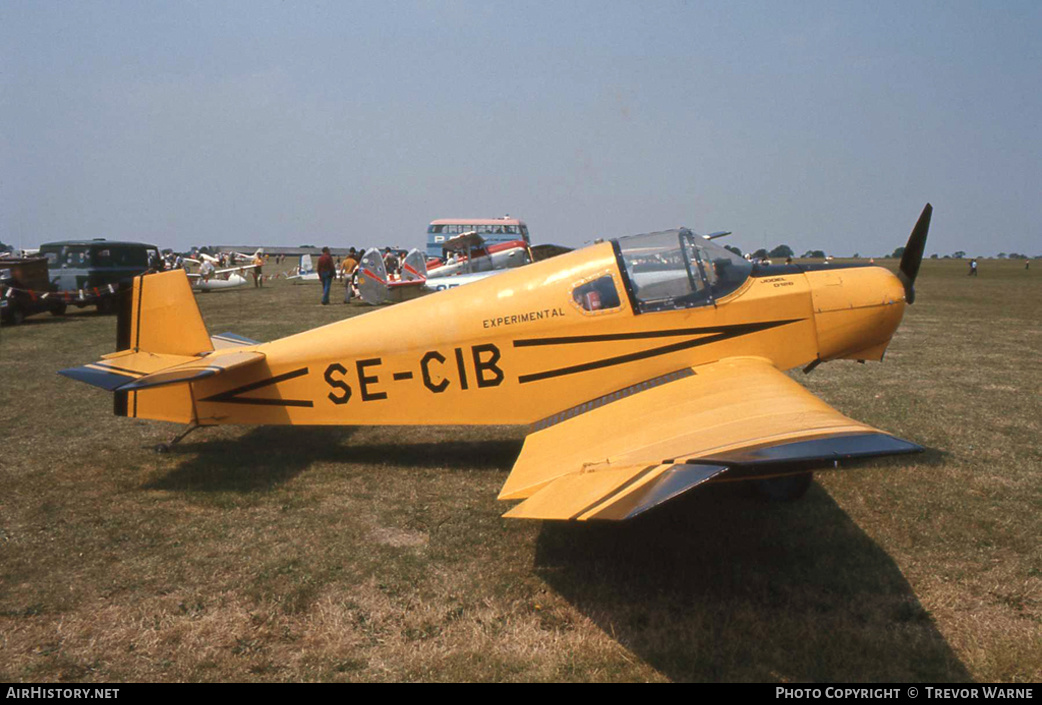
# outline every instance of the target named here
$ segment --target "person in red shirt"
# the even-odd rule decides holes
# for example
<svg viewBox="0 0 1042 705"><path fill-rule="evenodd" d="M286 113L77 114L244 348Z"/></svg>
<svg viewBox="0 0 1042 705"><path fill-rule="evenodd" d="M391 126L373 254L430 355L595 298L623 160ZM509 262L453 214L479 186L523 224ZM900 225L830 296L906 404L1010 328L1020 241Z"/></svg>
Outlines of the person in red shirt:
<svg viewBox="0 0 1042 705"><path fill-rule="evenodd" d="M323 247L322 254L319 258L316 268L322 284L323 293L321 303L323 305L328 305L331 285L336 271L334 262L328 247Z"/></svg>

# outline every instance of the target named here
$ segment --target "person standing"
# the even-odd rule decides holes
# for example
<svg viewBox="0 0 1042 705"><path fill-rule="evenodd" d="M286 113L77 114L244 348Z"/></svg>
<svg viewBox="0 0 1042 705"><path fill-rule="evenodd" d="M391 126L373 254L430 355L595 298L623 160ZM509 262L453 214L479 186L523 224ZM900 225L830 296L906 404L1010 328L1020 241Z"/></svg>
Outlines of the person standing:
<svg viewBox="0 0 1042 705"><path fill-rule="evenodd" d="M354 277L354 273L358 265L356 250L352 247L342 263L340 269L344 284L345 289L344 298L344 303L349 303L352 296L352 286Z"/></svg>
<svg viewBox="0 0 1042 705"><path fill-rule="evenodd" d="M207 283L213 275L215 271L215 267L212 261L208 259L205 259L200 266L200 277L203 283Z"/></svg>
<svg viewBox="0 0 1042 705"><path fill-rule="evenodd" d="M254 265L253 274L255 288L263 286L263 281L262 268L264 263L263 252L262 250L258 250L255 254L252 264Z"/></svg>
<svg viewBox="0 0 1042 705"><path fill-rule="evenodd" d="M399 261L397 256L390 247L385 247L384 263L389 279L395 278L400 273Z"/></svg>
<svg viewBox="0 0 1042 705"><path fill-rule="evenodd" d="M970 262L969 267L969 276L977 276L978 264L976 258L972 258Z"/></svg>
<svg viewBox="0 0 1042 705"><path fill-rule="evenodd" d="M323 291L321 305L328 305L331 285L335 275L335 265L328 247L322 247L322 254L319 258L316 268L320 278Z"/></svg>

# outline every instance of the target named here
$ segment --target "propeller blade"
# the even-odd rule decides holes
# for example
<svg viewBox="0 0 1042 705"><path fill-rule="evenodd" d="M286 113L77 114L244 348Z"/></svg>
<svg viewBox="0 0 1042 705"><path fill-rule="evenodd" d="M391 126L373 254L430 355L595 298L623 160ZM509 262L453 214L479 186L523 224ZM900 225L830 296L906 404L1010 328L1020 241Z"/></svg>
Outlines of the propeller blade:
<svg viewBox="0 0 1042 705"><path fill-rule="evenodd" d="M906 294L906 300L908 304L914 303L915 297L914 285L923 257L932 214L932 205L927 203L912 231L903 253L899 268L898 278L902 281Z"/></svg>

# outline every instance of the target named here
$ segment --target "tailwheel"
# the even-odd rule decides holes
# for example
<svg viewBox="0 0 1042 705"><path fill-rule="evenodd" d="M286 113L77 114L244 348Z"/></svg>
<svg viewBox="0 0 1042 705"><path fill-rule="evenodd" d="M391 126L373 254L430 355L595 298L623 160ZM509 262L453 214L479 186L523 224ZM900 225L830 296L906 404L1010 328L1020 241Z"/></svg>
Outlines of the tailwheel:
<svg viewBox="0 0 1042 705"><path fill-rule="evenodd" d="M789 502L802 498L809 488L813 479L813 472L808 472L801 473L757 480L755 483L758 493L767 499L773 501Z"/></svg>
<svg viewBox="0 0 1042 705"><path fill-rule="evenodd" d="M171 451L172 447L180 442L191 433L201 427L197 422L192 422L180 433L168 442L166 443L160 443L154 446L154 452L158 454L165 454Z"/></svg>

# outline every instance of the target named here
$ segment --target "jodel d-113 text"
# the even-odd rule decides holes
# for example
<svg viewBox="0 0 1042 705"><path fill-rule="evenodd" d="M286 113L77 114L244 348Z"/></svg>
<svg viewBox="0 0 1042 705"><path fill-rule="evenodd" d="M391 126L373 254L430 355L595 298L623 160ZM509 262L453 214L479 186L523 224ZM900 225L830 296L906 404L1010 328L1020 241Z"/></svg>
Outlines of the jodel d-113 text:
<svg viewBox="0 0 1042 705"><path fill-rule="evenodd" d="M798 497L810 483L811 470L843 459L917 452L922 448L843 416L782 372L835 359L880 360L911 301L933 209L928 203L911 234L896 276L880 266L823 264L756 265L685 229L618 238L426 297L263 344L229 334L209 336L183 271L137 276L119 316L117 353L62 374L115 392L116 414L190 424L424 425L433 417L447 424L529 424L531 429L499 499L522 500L505 515L512 518L625 520L705 483L753 479L770 493Z"/></svg>

